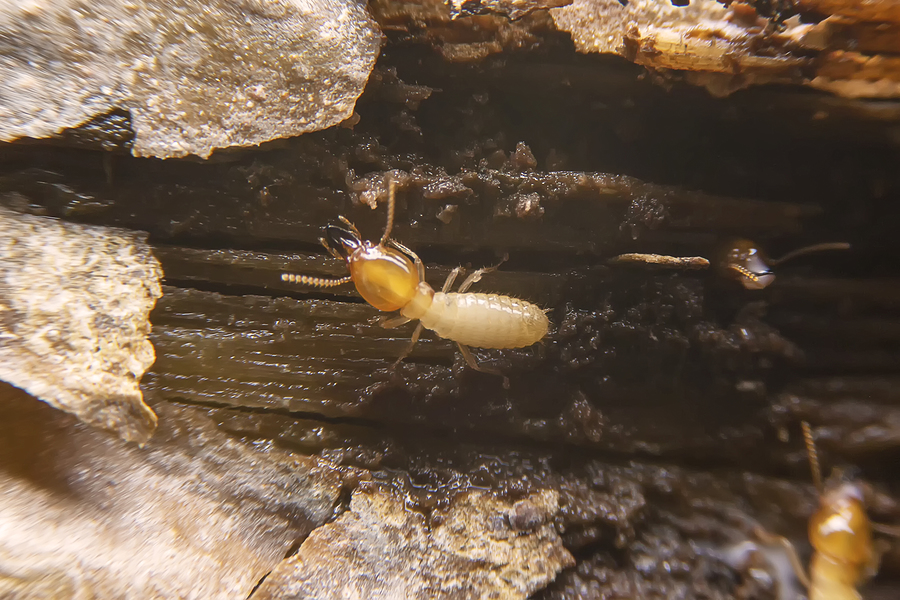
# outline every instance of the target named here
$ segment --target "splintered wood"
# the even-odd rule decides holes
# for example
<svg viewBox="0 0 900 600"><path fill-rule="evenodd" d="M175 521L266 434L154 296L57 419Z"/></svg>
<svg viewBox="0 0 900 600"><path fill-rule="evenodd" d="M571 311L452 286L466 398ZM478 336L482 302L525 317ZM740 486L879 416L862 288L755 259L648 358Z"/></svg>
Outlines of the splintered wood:
<svg viewBox="0 0 900 600"><path fill-rule="evenodd" d="M616 256L608 261L612 264L628 264L643 265L651 267L673 268L678 269L695 270L699 270L708 268L710 264L709 260L703 257L696 256L686 257L681 257L655 254L633 253L627 253Z"/></svg>
<svg viewBox="0 0 900 600"><path fill-rule="evenodd" d="M686 7L675 6L667 0L641 0L625 3L614 0L575 0L571 5L550 11L558 28L570 33L579 51L619 54L654 71L684 72L688 81L704 86L714 95L726 95L738 89L755 84L778 82L805 84L846 97L891 98L900 96L900 59L896 58L898 36L891 34L900 18L898 4L891 0L864 2L829 0L808 0L782 12L752 1L725 3L708 0L691 1ZM811 24L804 16L816 16L816 24Z"/></svg>
<svg viewBox="0 0 900 600"><path fill-rule="evenodd" d="M900 98L900 34L900 4L892 0L868 2L836 0L802 0L796 4L744 1L693 0L682 7L668 0L613 0L444 2L435 0L413 3L379 0L370 4L375 17L384 30L404 31L406 35L432 45L448 62L480 61L492 54L551 43L556 30L568 33L580 53L618 54L665 78L680 78L705 88L715 96L726 96L737 90L761 84L780 83L810 86L849 98Z"/></svg>

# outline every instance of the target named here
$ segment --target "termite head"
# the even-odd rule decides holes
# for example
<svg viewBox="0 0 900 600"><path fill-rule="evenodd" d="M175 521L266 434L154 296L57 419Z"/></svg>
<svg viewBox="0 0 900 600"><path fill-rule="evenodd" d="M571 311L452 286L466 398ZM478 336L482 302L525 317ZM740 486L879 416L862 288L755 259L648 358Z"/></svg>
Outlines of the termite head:
<svg viewBox="0 0 900 600"><path fill-rule="evenodd" d="M845 482L821 495L819 510L809 520L809 540L815 550L837 563L862 567L871 563L873 556L872 527L866 512L862 492L859 486L852 483Z"/></svg>
<svg viewBox="0 0 900 600"><path fill-rule="evenodd" d="M396 182L391 180L388 187L388 208L387 223L381 239L377 245L364 239L356 227L344 217L339 217L344 226L327 225L320 241L332 256L345 262L349 268L351 275L339 278L330 278L290 273L282 273L282 281L318 287L334 287L352 281L360 294L369 304L382 311L394 311L406 307L417 295L424 272L421 262L411 251L390 238L394 215ZM425 290L432 290L426 283L422 282ZM412 261L410 256L415 257L417 262Z"/></svg>
<svg viewBox="0 0 900 600"><path fill-rule="evenodd" d="M775 276L770 269L768 257L751 241L746 239L736 239L727 243L721 251L717 261L717 266L721 274L726 277L737 280L747 289L754 290L764 289L773 283Z"/></svg>
<svg viewBox="0 0 900 600"><path fill-rule="evenodd" d="M771 259L752 241L745 239L736 239L730 241L720 250L716 259L716 265L719 271L723 276L739 281L746 289L755 290L764 289L773 283L775 279L772 267L801 256L824 251L850 249L850 244L843 242L821 243L803 247L792 251L777 259Z"/></svg>
<svg viewBox="0 0 900 600"><path fill-rule="evenodd" d="M419 281L416 267L409 257L395 249L387 247L380 243L376 245L371 242L362 239L358 231L351 224L348 229L329 224L325 229L325 234L321 241L333 256L343 260L348 264L351 278L358 292L369 304L382 311L395 311L407 305L416 294Z"/></svg>

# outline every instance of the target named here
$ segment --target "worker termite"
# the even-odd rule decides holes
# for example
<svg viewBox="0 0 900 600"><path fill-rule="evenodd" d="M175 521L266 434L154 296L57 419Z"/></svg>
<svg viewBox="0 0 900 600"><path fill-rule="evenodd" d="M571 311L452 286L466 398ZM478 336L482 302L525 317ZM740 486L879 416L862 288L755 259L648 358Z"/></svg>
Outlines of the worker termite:
<svg viewBox="0 0 900 600"><path fill-rule="evenodd" d="M739 281L746 289L755 290L763 289L772 284L775 278L772 268L797 257L816 252L834 250L846 250L850 248L850 244L841 242L816 244L792 251L778 259L770 259L765 254L754 242L746 239L734 239L726 243L718 253L715 262L717 269L722 276Z"/></svg>
<svg viewBox="0 0 900 600"><path fill-rule="evenodd" d="M808 577L793 547L787 539L760 530L756 533L762 540L782 545L787 551L797 577L808 589L809 600L862 600L856 588L876 573L883 550L873 540L873 525L866 513L863 490L858 483L842 481L828 489L823 487L815 445L809 424L804 421L802 426L813 479L819 493L819 507L809 520L808 533L813 552Z"/></svg>
<svg viewBox="0 0 900 600"><path fill-rule="evenodd" d="M440 292L436 292L425 280L424 264L414 252L390 237L395 213L395 181L389 182L387 222L378 245L364 239L355 226L344 217L339 217L346 228L330 225L325 228L325 236L319 240L329 253L347 264L351 274L342 278L332 279L285 273L281 276L283 281L318 287L332 287L352 282L363 299L378 310L388 312L399 310L401 316L382 322L384 327L395 327L413 320L419 321L407 348L394 364L398 364L412 351L424 327L435 332L438 336L456 342L468 365L475 370L501 375L497 371L478 365L468 347L508 349L530 346L544 338L549 328L549 321L544 311L530 302L503 295L467 292L471 286L497 267L478 269L467 277L456 292L449 291L462 269L458 266L448 276ZM509 383L504 376L504 386Z"/></svg>

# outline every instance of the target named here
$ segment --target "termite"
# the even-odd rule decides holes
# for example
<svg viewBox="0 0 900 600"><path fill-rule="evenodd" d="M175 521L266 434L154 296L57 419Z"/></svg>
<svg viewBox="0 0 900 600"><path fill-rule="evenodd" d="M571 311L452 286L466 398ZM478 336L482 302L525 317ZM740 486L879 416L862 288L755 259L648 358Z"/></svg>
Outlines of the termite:
<svg viewBox="0 0 900 600"><path fill-rule="evenodd" d="M777 259L770 259L765 254L755 243L747 239L736 239L730 241L719 251L719 255L715 261L717 269L721 275L739 281L746 289L755 290L763 289L774 283L775 277L772 268L797 257L816 252L835 250L846 250L850 248L850 244L842 242L817 244L808 246L792 251Z"/></svg>
<svg viewBox="0 0 900 600"><path fill-rule="evenodd" d="M873 524L866 513L863 490L859 484L844 481L828 490L824 489L811 428L804 420L802 427L814 483L819 493L819 507L809 520L808 533L813 552L807 576L792 544L785 538L759 530L758 535L765 541L781 544L787 551L797 577L808 589L809 600L862 600L857 587L873 576L877 571L883 549L876 546L873 540ZM878 526L887 532L889 528Z"/></svg>
<svg viewBox="0 0 900 600"><path fill-rule="evenodd" d="M497 267L477 269L467 277L456 292L449 291L462 268L454 268L446 279L440 292L436 292L425 280L425 269L421 260L413 251L390 237L394 219L396 181L389 181L387 223L378 245L364 239L356 227L345 216L338 217L345 227L328 225L320 242L331 255L345 262L351 272L348 276L333 279L286 273L281 276L283 281L317 287L333 287L352 282L363 299L378 310L386 312L399 311L400 315L381 324L389 329L414 320L419 320L407 348L393 365L397 365L411 353L424 327L433 331L440 337L456 342L468 365L478 371L500 375L498 371L478 365L468 347L507 349L527 347L541 341L549 330L549 321L544 310L527 301L503 295L467 292L471 286ZM504 376L505 387L509 383Z"/></svg>

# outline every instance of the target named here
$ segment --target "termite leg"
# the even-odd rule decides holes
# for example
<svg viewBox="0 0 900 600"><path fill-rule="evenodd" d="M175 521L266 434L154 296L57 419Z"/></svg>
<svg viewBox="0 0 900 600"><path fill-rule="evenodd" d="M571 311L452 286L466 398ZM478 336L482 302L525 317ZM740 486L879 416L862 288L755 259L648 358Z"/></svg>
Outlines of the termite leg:
<svg viewBox="0 0 900 600"><path fill-rule="evenodd" d="M882 539L873 540L873 551L869 561L864 567L865 577L867 578L874 577L877 573L882 559L885 554L891 550L892 544L886 540ZM888 532L882 531L880 533L886 533Z"/></svg>
<svg viewBox="0 0 900 600"><path fill-rule="evenodd" d="M423 324L422 326L421 321L417 326L412 335L408 346L392 366L392 368L397 368L398 365L411 353L417 342L423 329Z"/></svg>
<svg viewBox="0 0 900 600"><path fill-rule="evenodd" d="M446 294L451 287L459 273L462 271L462 267L455 267L450 273L445 281L441 291Z"/></svg>
<svg viewBox="0 0 900 600"><path fill-rule="evenodd" d="M471 368L477 371L488 374L499 376L503 377L503 389L509 389L509 379L503 373L498 370L482 366L477 363L474 356L466 345L457 343L459 349L467 363Z"/></svg>
<svg viewBox="0 0 900 600"><path fill-rule="evenodd" d="M386 329L390 329L401 326L411 321L409 318L401 316L389 317L385 316L380 319L380 323L381 327Z"/></svg>
<svg viewBox="0 0 900 600"><path fill-rule="evenodd" d="M872 522L871 524L873 531L886 535L894 537L900 538L900 527L897 526L887 525L875 522Z"/></svg>
<svg viewBox="0 0 900 600"><path fill-rule="evenodd" d="M475 283L481 280L482 276L487 273L490 273L497 270L509 257L505 256L497 265L490 267L482 268L475 271L465 279L458 290L458 293L465 293Z"/></svg>
<svg viewBox="0 0 900 600"><path fill-rule="evenodd" d="M787 554L797 578L806 588L810 588L810 580L802 564L792 543L785 537L770 533L761 527L754 528L754 534L764 543L772 545L776 544L781 545Z"/></svg>
<svg viewBox="0 0 900 600"><path fill-rule="evenodd" d="M482 275L489 272L495 270L492 268L482 268L475 271L468 276L463 282L458 289L458 293L463 293L467 292L470 287L475 283L481 280Z"/></svg>
<svg viewBox="0 0 900 600"><path fill-rule="evenodd" d="M408 255L413 259L417 269L420 282L424 282L425 278L424 264L423 263L416 253L404 245L394 240L389 240L388 243L394 246L398 250Z"/></svg>

